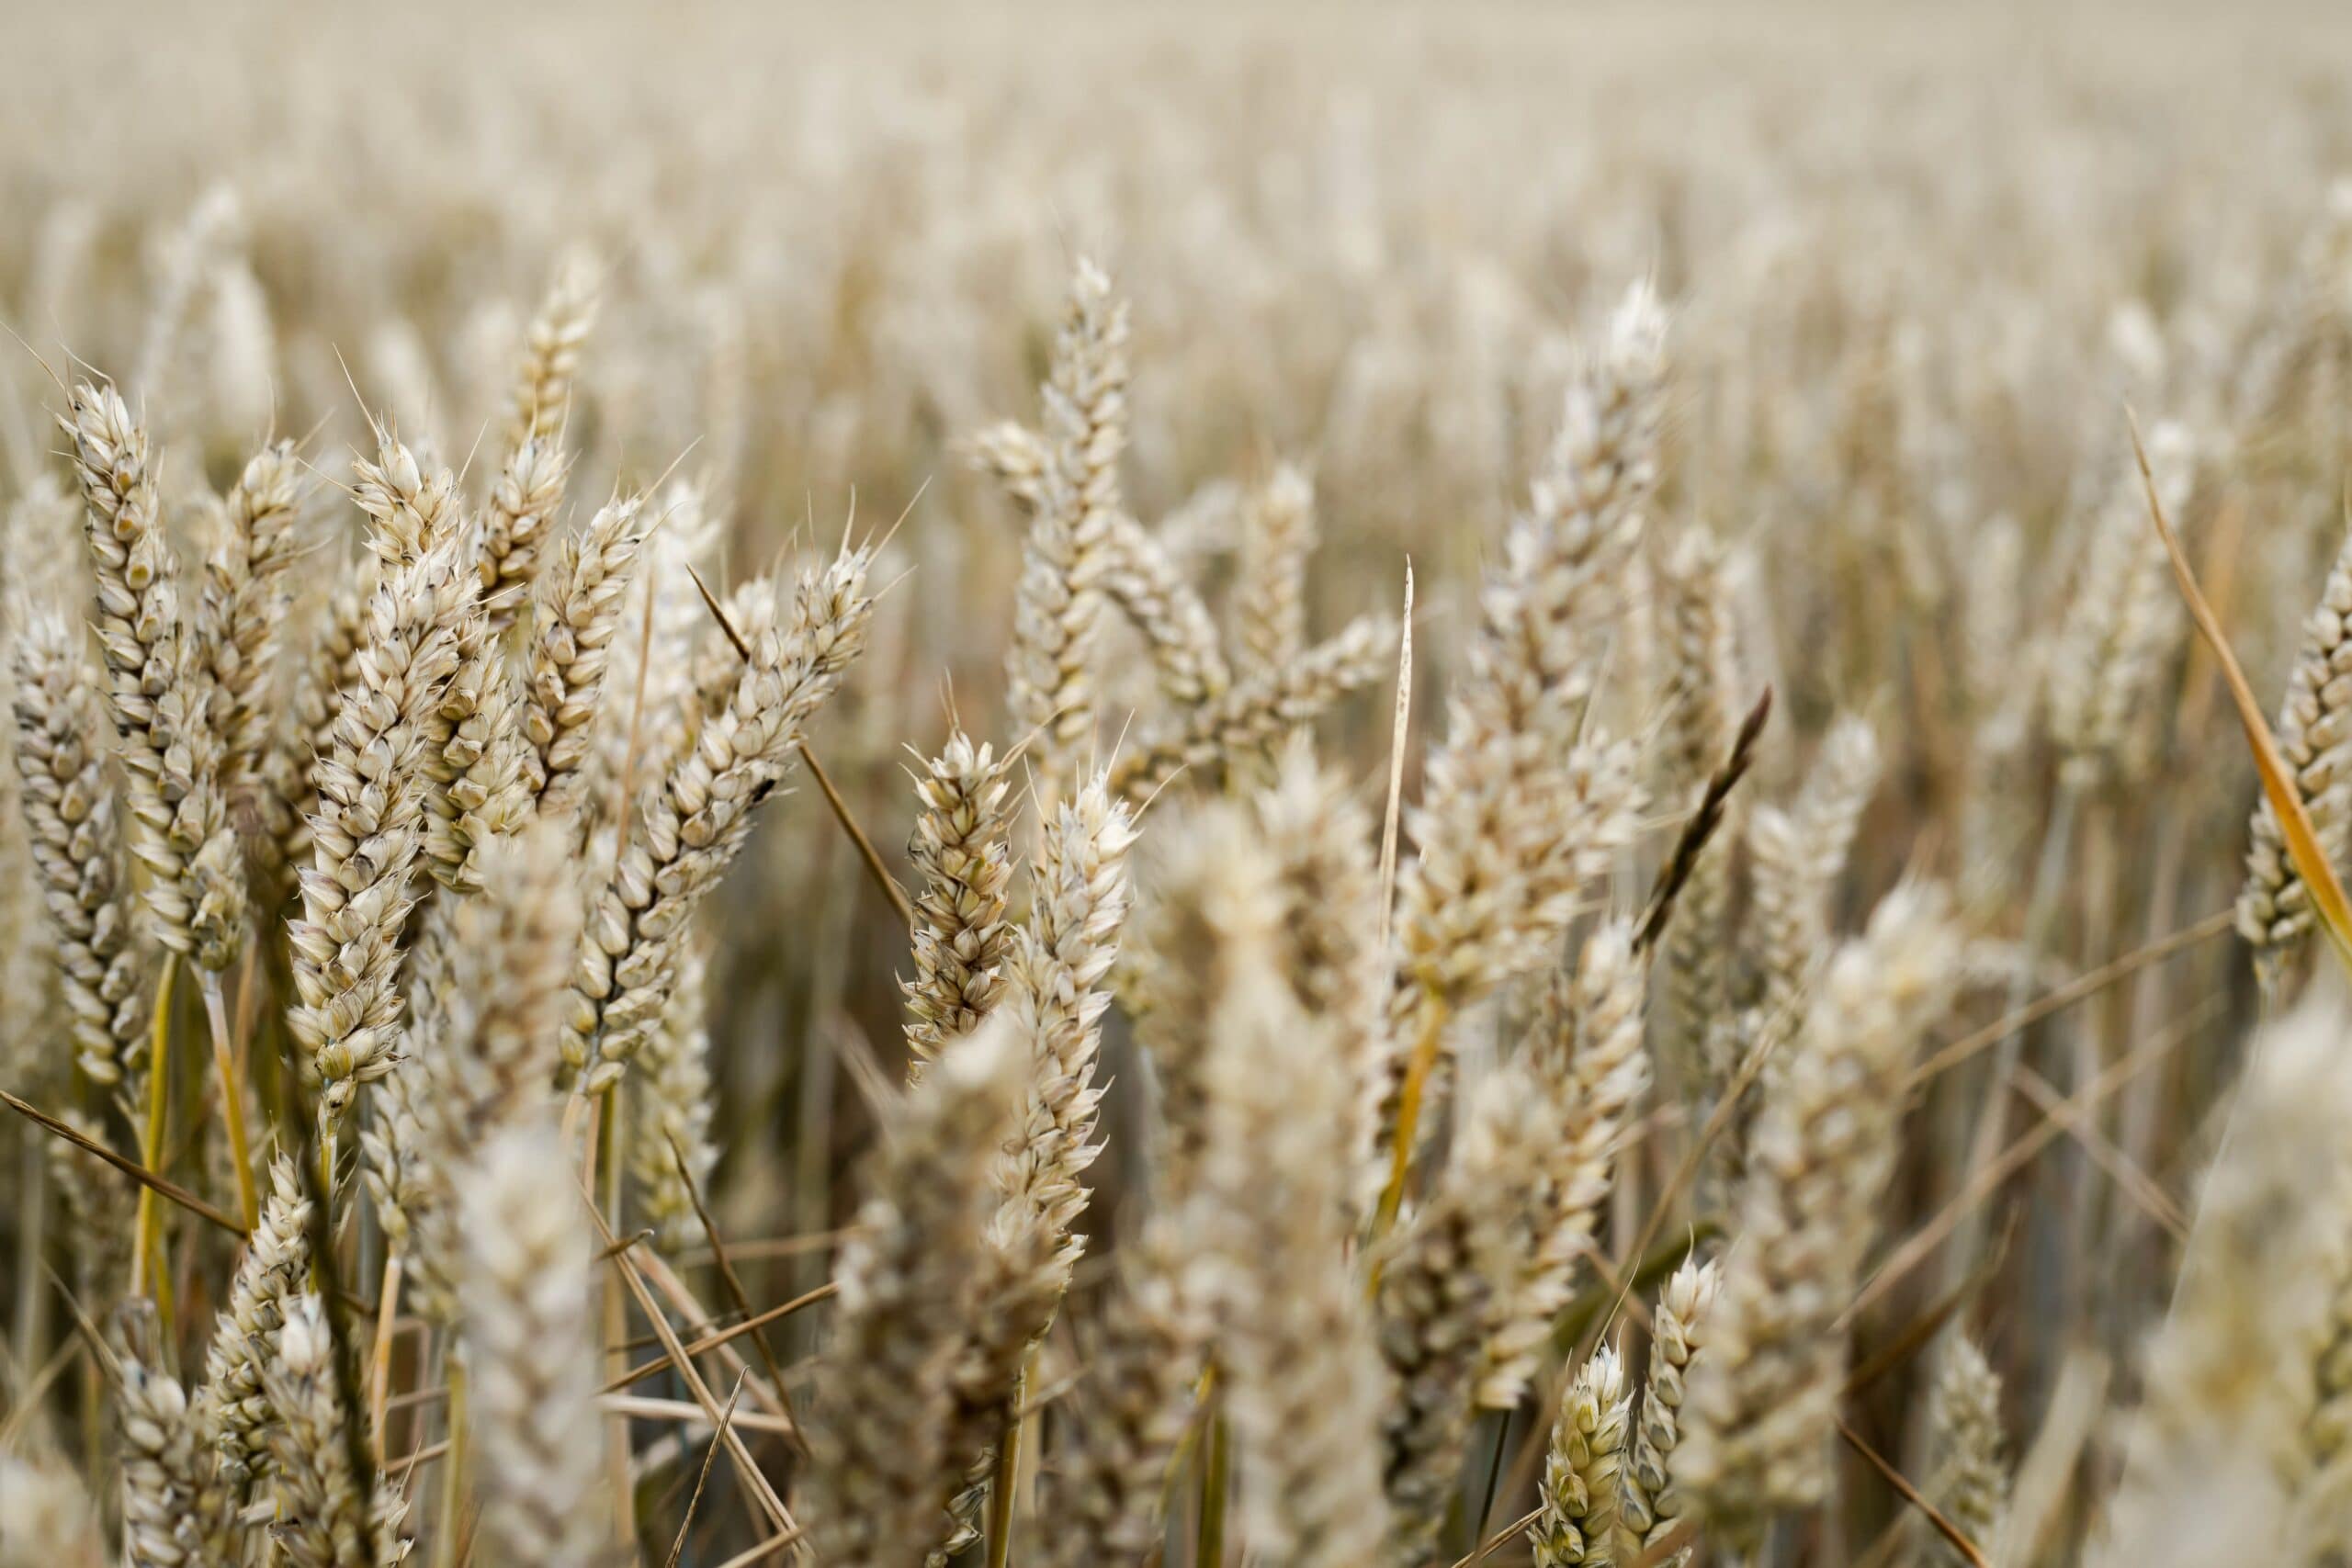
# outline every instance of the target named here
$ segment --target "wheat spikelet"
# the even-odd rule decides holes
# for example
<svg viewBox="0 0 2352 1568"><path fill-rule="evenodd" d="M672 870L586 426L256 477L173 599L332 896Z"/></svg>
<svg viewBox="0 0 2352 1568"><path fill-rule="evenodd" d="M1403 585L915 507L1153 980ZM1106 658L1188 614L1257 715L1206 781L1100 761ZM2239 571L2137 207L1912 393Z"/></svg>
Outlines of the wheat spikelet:
<svg viewBox="0 0 2352 1568"><path fill-rule="evenodd" d="M993 476L1012 498L1031 512L1042 503L1046 492L1046 468L1049 459L1045 441L1032 429L1015 421L1007 420L987 426L967 440L964 446L973 466Z"/></svg>
<svg viewBox="0 0 2352 1568"><path fill-rule="evenodd" d="M2305 1427L2303 1443L2307 1471L2311 1476L2344 1479L2344 1456L2352 1441L2352 1266L2339 1267L2322 1336L2312 1359L2313 1404Z"/></svg>
<svg viewBox="0 0 2352 1568"><path fill-rule="evenodd" d="M1012 789L1006 762L957 729L914 782L922 808L907 850L920 880L912 940L915 977L901 984L907 1012L906 1034L914 1074L940 1054L948 1041L968 1032L988 1013L1001 987L1002 966L1012 932L1006 921L1011 865L1008 800Z"/></svg>
<svg viewBox="0 0 2352 1568"><path fill-rule="evenodd" d="M1109 563L1108 539L1119 505L1117 462L1126 436L1127 313L1124 302L1113 300L1108 279L1092 262L1080 260L1048 378L1041 391L1046 424L1045 460L1039 474L1040 491L1023 552L1007 675L1009 710L1016 726L1040 733L1032 753L1041 801L1054 802L1093 728L1094 643L1102 597L1101 579Z"/></svg>
<svg viewBox="0 0 2352 1568"><path fill-rule="evenodd" d="M1273 854L1281 915L1276 926L1284 945L1283 973L1300 1007L1326 1031L1355 1100L1348 1113L1342 1156L1351 1170L1369 1170L1374 1160L1379 1097L1386 1082L1394 1042L1387 1030L1392 961L1363 913L1379 907L1381 893L1374 822L1366 807L1332 773L1317 765L1311 745L1304 736L1294 738L1280 757L1272 784L1254 797L1259 827Z"/></svg>
<svg viewBox="0 0 2352 1568"><path fill-rule="evenodd" d="M1121 511L1109 516L1103 527L1100 572L1094 585L1133 624L1149 648L1161 689L1178 704L1195 705L1222 693L1231 680L1213 615L1161 540L1132 515ZM1003 422L984 430L967 446L977 465L992 475L1034 520L1052 488L1046 470L1051 453L1040 435L1015 422Z"/></svg>
<svg viewBox="0 0 2352 1568"><path fill-rule="evenodd" d="M1203 768L1261 750L1290 730L1311 721L1341 698L1387 672L1394 655L1396 627L1385 616L1359 617L1335 637L1279 669L1236 683L1169 723L1140 733L1111 770L1113 786L1129 801L1142 801L1183 770Z"/></svg>
<svg viewBox="0 0 2352 1568"><path fill-rule="evenodd" d="M654 1027L669 998L677 948L693 910L740 851L750 828L750 812L791 769L805 725L838 685L844 669L862 649L873 605L865 585L871 553L847 547L824 569L804 573L785 625L753 640L727 706L703 724L692 750L640 801L641 826L591 906L563 1046L565 1060L591 1093L617 1081L647 1030Z"/></svg>
<svg viewBox="0 0 2352 1568"><path fill-rule="evenodd" d="M1688 1258L1668 1281L1653 1313L1651 1353L1631 1453L1620 1475L1620 1517L1624 1530L1635 1546L1656 1547L1674 1529L1683 1509L1675 1479L1675 1455L1680 1440L1679 1418L1690 1371L1703 1348L1720 1280L1719 1263ZM1675 1554L1675 1568L1687 1559L1687 1552Z"/></svg>
<svg viewBox="0 0 2352 1568"><path fill-rule="evenodd" d="M731 519L709 506L703 482L677 479L663 489L658 513L629 581L604 685L613 694L613 718L596 727L590 802L601 826L617 818L622 783L648 758L662 768L674 760L695 718L694 662L703 636L718 628L695 582L695 574L705 575Z"/></svg>
<svg viewBox="0 0 2352 1568"><path fill-rule="evenodd" d="M1142 634L1150 651L1161 690L1176 703L1194 705L1223 694L1231 680L1213 617L1197 592L1184 581L1175 562L1155 536L1131 516L1121 512L1111 518L1102 568L1097 586Z"/></svg>
<svg viewBox="0 0 2352 1568"><path fill-rule="evenodd" d="M1235 803L1219 801L1180 815L1150 845L1138 882L1146 891L1125 966L1133 971L1123 999L1133 1020L1136 1042L1149 1057L1157 1113L1151 1154L1159 1200L1165 1204L1181 1201L1196 1186L1210 1132L1209 1060L1218 999L1249 942L1280 941L1268 852L1250 815Z"/></svg>
<svg viewBox="0 0 2352 1568"><path fill-rule="evenodd" d="M525 701L519 682L479 609L469 609L457 625L458 662L424 731L425 819L423 842L426 869L442 886L459 895L479 889L485 846L521 831L536 812L530 781L534 754L525 726Z"/></svg>
<svg viewBox="0 0 2352 1568"><path fill-rule="evenodd" d="M1637 287L1618 310L1602 354L1572 392L1561 430L1525 509L1507 533L1502 564L1486 580L1464 675L1449 699L1446 739L1429 760L1422 799L1408 821L1418 852L1399 876L1396 924L1400 974L1396 1012L1399 1040L1414 1040L1510 976L1536 972L1563 934L1576 890L1628 842L1638 801L1631 753L1583 722L1600 675L1602 637L1624 610L1623 581L1655 479L1664 356L1664 320L1647 288ZM1398 1111L1401 1075L1382 1094L1384 1135ZM1433 1103L1445 1079L1438 1074L1424 1095Z"/></svg>
<svg viewBox="0 0 2352 1568"><path fill-rule="evenodd" d="M1826 735L1794 807L1787 809L1762 807L1754 813L1749 838L1753 860L1753 906L1747 924L1754 936L1753 966L1760 1010L1783 1028L1793 1025L1815 964L1826 947L1832 919L1831 898L1882 768L1876 737L1866 722L1849 714L1837 722Z"/></svg>
<svg viewBox="0 0 2352 1568"><path fill-rule="evenodd" d="M1141 936L1148 1002L1137 1020L1138 1042L1153 1055L1160 1105L1154 1205L1137 1235L1114 1257L1122 1287L1107 1304L1091 1359L1097 1373L1077 1413L1081 1438L1064 1461L1055 1512L1069 1521L1052 1542L1053 1561L1073 1565L1138 1555L1158 1539L1164 1473L1185 1426L1210 1333L1205 1224L1200 1190L1212 1138L1211 1041L1246 1025L1227 996L1252 963L1262 968L1277 939L1280 908L1272 861L1246 808L1220 802L1169 827L1165 851L1146 878L1156 895Z"/></svg>
<svg viewBox="0 0 2352 1568"><path fill-rule="evenodd" d="M1555 1419L1539 1495L1541 1513L1529 1533L1537 1568L1605 1567L1613 1562L1621 1477L1630 1416L1630 1400L1621 1359L1606 1345L1596 1349L1566 1387Z"/></svg>
<svg viewBox="0 0 2352 1568"><path fill-rule="evenodd" d="M1129 899L1125 861L1135 836L1128 817L1099 774L1053 810L1031 869L1032 906L1028 919L1009 940L1000 995L983 1027L1003 1026L1024 1054L1024 1085L1013 1136L999 1152L989 1173L996 1198L976 1272L971 1319L953 1362L948 1456L977 1478L985 1474L988 1450L1003 1425L1020 1369L1034 1344L1049 1328L1080 1253L1070 1229L1087 1201L1082 1175L1101 1150L1093 1140L1102 1092L1094 1081L1106 989ZM967 1484L954 1501L945 1551L965 1540L982 1494Z"/></svg>
<svg viewBox="0 0 2352 1568"><path fill-rule="evenodd" d="M1054 1320L1071 1274L1063 1237L1035 1207L1000 1204L988 1224L971 1287L969 1307L948 1372L952 1396L947 1420L945 1451L950 1461L962 1465L962 1481L933 1530L936 1540L925 1560L929 1568L943 1568L950 1557L979 1539L978 1520L989 1499L1000 1437L1015 1416L1023 1367Z"/></svg>
<svg viewBox="0 0 2352 1568"><path fill-rule="evenodd" d="M1125 863L1135 836L1128 814L1099 774L1054 809L1031 870L1033 908L1009 947L1001 1010L1031 1053L1028 1084L1014 1142L1009 1145L993 1178L1001 1200L997 1229L1016 1232L1035 1217L1050 1235L1066 1237L1087 1200L1080 1178L1101 1149L1094 1140L1101 1092L1095 1082L1101 1019L1111 999L1102 986L1114 960L1130 896ZM1065 1245L1065 1267L1075 1263L1077 1242Z"/></svg>
<svg viewBox="0 0 2352 1568"><path fill-rule="evenodd" d="M456 538L465 524L453 474L428 457L423 460L389 433L379 431L376 459L355 459L354 500L360 511L371 520L376 546L389 567L401 569Z"/></svg>
<svg viewBox="0 0 2352 1568"><path fill-rule="evenodd" d="M502 637L532 592L537 574L539 546L563 501L571 458L549 438L533 436L521 441L508 456L485 505L477 563L481 592L493 639Z"/></svg>
<svg viewBox="0 0 2352 1568"><path fill-rule="evenodd" d="M95 739L101 734L103 702L96 675L85 665L78 640L54 613L25 607L12 616L15 734L13 749L28 851L49 919L62 994L79 1069L94 1085L121 1086L146 1052L146 1030L132 908L125 881L114 798ZM141 1099L134 1083L127 1091L130 1104Z"/></svg>
<svg viewBox="0 0 2352 1568"><path fill-rule="evenodd" d="M270 1195L239 1266L207 1354L201 1402L216 1427L220 1482L233 1506L242 1508L249 1487L267 1451L267 1430L276 1418L264 1391L263 1371L274 1355L288 1300L306 1284L310 1262L307 1231L309 1209L291 1161L281 1155L272 1165Z"/></svg>
<svg viewBox="0 0 2352 1568"><path fill-rule="evenodd" d="M73 1280L76 1295L88 1303L119 1301L128 1277L135 1201L126 1185L114 1180L80 1152L61 1140L51 1142L46 1152L45 1174L51 1190L59 1199L59 1218L79 1243L74 1249ZM68 1109L60 1119L84 1137L104 1144L106 1133L93 1119Z"/></svg>
<svg viewBox="0 0 2352 1568"><path fill-rule="evenodd" d="M480 1529L494 1561L524 1568L563 1568L590 1560L600 1537L599 1451L582 1437L594 1427L597 1329L591 1309L591 1247L579 1198L560 1178L571 1156L548 1117L518 1120L492 1133L457 1183L464 1259L459 1287L473 1427L484 1500Z"/></svg>
<svg viewBox="0 0 2352 1568"><path fill-rule="evenodd" d="M134 384L157 403L168 405L187 355L189 330L194 321L198 298L218 256L237 245L244 221L242 205L233 187L216 184L204 191L181 224L164 240L154 295L142 336Z"/></svg>
<svg viewBox="0 0 2352 1568"><path fill-rule="evenodd" d="M1026 1053L1013 1030L995 1021L953 1046L892 1112L857 1227L834 1270L840 1292L836 1331L820 1369L825 1416L809 1433L817 1461L808 1517L820 1560L846 1568L893 1568L917 1561L941 1532L937 1513L961 1476L966 1459L943 1446L951 1405L948 1375L960 1350L962 1325L940 1304L964 1299L978 1259L987 1191L984 1175L1010 1125Z"/></svg>
<svg viewBox="0 0 2352 1568"><path fill-rule="evenodd" d="M258 868L281 882L288 867L297 869L311 857L312 843L310 818L318 802L318 760L329 750L343 694L356 684L359 650L368 610L379 582L379 561L371 552L342 567L335 575L290 675L283 713L263 769L271 792L290 804L290 818L269 840L259 845Z"/></svg>
<svg viewBox="0 0 2352 1568"><path fill-rule="evenodd" d="M1181 1208L1157 1211L1116 1258L1119 1286L1103 1309L1089 1356L1091 1377L1074 1405L1075 1440L1062 1454L1044 1507L1053 1525L1040 1555L1057 1568L1087 1568L1092 1564L1138 1559L1160 1540L1167 1472L1193 1416L1192 1392L1200 1373L1210 1330L1197 1278L1200 1233Z"/></svg>
<svg viewBox="0 0 2352 1568"><path fill-rule="evenodd" d="M1864 936L1842 946L1822 976L1804 1026L1756 1121L1736 1215L1743 1245L1729 1254L1711 1322L1710 1353L1690 1376L1674 1478L1724 1540L1743 1540L1771 1508L1804 1506L1824 1495L1828 1479L1826 1444L1843 1380L1846 1338L1835 1326L1875 1231L1877 1202L1894 1156L1904 1070L1923 1030L1946 1006L1956 985L1960 952L1935 889L1905 884L1883 899Z"/></svg>
<svg viewBox="0 0 2352 1568"><path fill-rule="evenodd" d="M488 1131L524 1115L547 1100L559 1062L553 1044L567 1010L581 919L565 827L544 822L517 836L491 840L482 847L482 885L472 897L435 899L423 923L432 937L412 957L410 987L414 1010L401 1043L405 1059L390 1077L380 1114L362 1137L369 1179L389 1235L410 1266L419 1305L439 1322L448 1318L458 1251L454 1177Z"/></svg>

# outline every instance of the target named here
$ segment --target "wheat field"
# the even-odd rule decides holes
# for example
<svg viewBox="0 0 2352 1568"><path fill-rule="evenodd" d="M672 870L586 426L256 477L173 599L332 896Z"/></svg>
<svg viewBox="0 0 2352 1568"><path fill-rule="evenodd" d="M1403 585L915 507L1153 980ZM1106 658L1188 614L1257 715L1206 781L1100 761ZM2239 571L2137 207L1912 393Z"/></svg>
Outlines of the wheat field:
<svg viewBox="0 0 2352 1568"><path fill-rule="evenodd" d="M2352 1562L2352 15L2301 5L1371 4L311 6L0 8L0 1568L741 1568L2145 1565Z"/></svg>

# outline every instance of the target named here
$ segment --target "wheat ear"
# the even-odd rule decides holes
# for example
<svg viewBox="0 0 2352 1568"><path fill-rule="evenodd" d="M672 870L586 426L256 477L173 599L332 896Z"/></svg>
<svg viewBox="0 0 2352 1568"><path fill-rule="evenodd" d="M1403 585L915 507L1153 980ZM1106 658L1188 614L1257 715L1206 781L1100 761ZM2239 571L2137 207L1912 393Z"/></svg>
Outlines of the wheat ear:
<svg viewBox="0 0 2352 1568"><path fill-rule="evenodd" d="M1279 932L1294 929L1306 887L1278 826L1302 807L1329 829L1333 821L1296 753L1285 772L1287 801L1270 807L1254 852L1271 861L1265 925L1239 927L1205 1030L1207 1118L1202 1183L1214 1265L1209 1286L1224 1404L1249 1482L1240 1498L1248 1536L1257 1551L1297 1568L1352 1568L1374 1560L1388 1530L1382 1485L1381 1418L1391 1394L1361 1280L1347 1260L1361 1087L1343 1010L1322 1012L1285 960ZM1344 962L1322 977L1341 984Z"/></svg>
<svg viewBox="0 0 2352 1568"><path fill-rule="evenodd" d="M942 1531L938 1512L962 1475L967 1458L946 1449L952 1366L961 1348L961 1324L942 1303L966 1301L979 1256L987 1204L985 1173L1008 1131L1023 1071L1022 1043L1008 1028L995 1021L950 1047L888 1117L884 1140L856 1227L835 1269L840 1289L835 1332L820 1371L824 1410L809 1434L817 1463L808 1517L820 1560L841 1568L899 1568L919 1560Z"/></svg>
<svg viewBox="0 0 2352 1568"><path fill-rule="evenodd" d="M263 1370L264 1393L277 1418L268 1432L278 1517L274 1540L293 1568L396 1568L407 1552L398 1529L406 1508L399 1491L377 1482L363 1483L352 1471L344 1429L345 1416L333 1364L334 1350L318 1297L303 1293L288 1299L275 1354Z"/></svg>
<svg viewBox="0 0 2352 1568"><path fill-rule="evenodd" d="M1059 795L1093 728L1094 645L1102 599L1101 579L1109 563L1108 538L1119 506L1118 459L1126 436L1127 313L1125 302L1113 299L1107 276L1090 260L1078 264L1048 378L1041 391L1046 430L1040 491L1023 552L1007 675L1009 705L1015 724L1039 733L1032 752L1041 798L1049 804Z"/></svg>
<svg viewBox="0 0 2352 1568"><path fill-rule="evenodd" d="M903 984L911 1071L918 1073L950 1040L968 1032L989 1012L998 994L1012 930L1006 919L1011 867L1008 799L1012 789L1006 762L957 729L914 781L922 808L907 850L919 879L912 942L915 976Z"/></svg>
<svg viewBox="0 0 2352 1568"><path fill-rule="evenodd" d="M114 799L96 738L103 733L103 700L97 676L85 662L78 639L55 613L26 607L15 618L13 660L17 792L40 895L49 915L58 972L78 1068L93 1084L112 1088L139 1074L146 1047L145 1009ZM125 1097L135 1105L144 1095L131 1083Z"/></svg>
<svg viewBox="0 0 2352 1568"><path fill-rule="evenodd" d="M202 1401L218 1428L220 1477L234 1506L242 1507L252 1482L266 1456L268 1430L276 1419L264 1388L264 1370L274 1357L288 1299L306 1285L310 1260L308 1239L309 1207L291 1160L282 1155L272 1163L270 1194L239 1267L207 1353Z"/></svg>
<svg viewBox="0 0 2352 1568"><path fill-rule="evenodd" d="M1583 1363L1565 1389L1555 1419L1539 1494L1540 1513L1529 1534L1536 1568L1605 1568L1615 1561L1614 1540L1630 1415L1630 1398L1621 1359L1612 1348L1602 1346Z"/></svg>
<svg viewBox="0 0 2352 1568"><path fill-rule="evenodd" d="M599 1450L582 1437L596 1427L595 1379L600 1336L591 1307L591 1246L578 1195L561 1177L572 1159L548 1111L494 1130L458 1179L458 1230L464 1246L459 1288L472 1432L483 1499L481 1529L494 1561L519 1568L564 1568L592 1560L602 1533Z"/></svg>
<svg viewBox="0 0 2352 1568"><path fill-rule="evenodd" d="M525 345L514 379L506 434L509 452L532 440L548 441L562 429L569 416L581 351L594 324L602 285L601 267L584 252L564 256L526 331Z"/></svg>
<svg viewBox="0 0 2352 1568"><path fill-rule="evenodd" d="M726 706L703 724L692 750L647 792L639 806L640 827L591 905L563 1045L565 1060L590 1093L618 1081L647 1031L656 1026L671 992L677 951L693 911L740 851L750 830L752 812L796 762L805 726L833 692L864 643L874 604L865 588L870 552L847 547L824 568L805 573L795 592L791 614L777 629L753 639Z"/></svg>
<svg viewBox="0 0 2352 1568"><path fill-rule="evenodd" d="M429 541L418 513L396 506L378 522L372 543L386 569L369 602L354 684L341 694L327 746L315 764L319 804L311 822L312 863L300 874L301 910L288 922L296 998L288 1021L296 1042L311 1052L322 1081L321 1115L328 1126L339 1125L361 1087L390 1072L402 999L396 986L402 933L418 894L412 876L423 845L428 730L458 660L458 626L472 604L474 584L455 530Z"/></svg>
<svg viewBox="0 0 2352 1568"><path fill-rule="evenodd" d="M216 972L233 961L242 941L246 893L233 836L226 821L222 747L210 713L211 684L193 637L183 625L178 562L162 525L158 484L147 435L115 388L77 384L62 425L74 443L97 587L97 627L129 785L132 857L153 873L147 894L158 941Z"/></svg>
<svg viewBox="0 0 2352 1568"><path fill-rule="evenodd" d="M641 496L618 498L599 511L583 532L562 541L535 608L523 722L533 753L528 761L532 792L543 815L564 815L580 808L589 783L584 770L592 755L605 676L631 576L650 525Z"/></svg>
<svg viewBox="0 0 2352 1568"><path fill-rule="evenodd" d="M1803 1027L1758 1116L1736 1212L1741 1246L1728 1256L1712 1321L1710 1353L1690 1376L1675 1478L1726 1542L1749 1540L1771 1509L1805 1506L1823 1496L1828 1482L1827 1445L1844 1379L1846 1338L1836 1324L1877 1228L1878 1201L1895 1152L1903 1074L1924 1029L1946 1007L1957 985L1960 953L1937 889L1905 884L1883 899L1864 936L1841 947L1820 979Z"/></svg>
<svg viewBox="0 0 2352 1568"><path fill-rule="evenodd" d="M2321 846L2333 863L2340 863L2352 832L2352 777L2346 774L2347 753L2352 753L2352 534L2348 532L2305 625L2273 734ZM2266 798L2258 801L2250 822L2246 879L2237 903L2239 930L2255 947L2257 968L2267 977L2312 928L2308 895L2288 854L2277 815Z"/></svg>
<svg viewBox="0 0 2352 1568"><path fill-rule="evenodd" d="M1925 1491L1928 1498L1961 1532L1987 1553L1996 1550L2009 1484L2001 1416L2002 1381L1973 1341L1955 1336L1947 1343L1928 1393L1928 1423L1935 1464ZM1940 1537L1934 1543L1937 1559L1951 1568L1969 1568L1965 1557Z"/></svg>
<svg viewBox="0 0 2352 1568"><path fill-rule="evenodd" d="M1675 1481L1675 1456L1680 1441L1680 1416L1690 1370L1703 1348L1721 1278L1717 1262L1688 1258L1670 1278L1653 1312L1650 1358L1632 1452L1621 1474L1621 1522L1634 1545L1645 1548L1658 1546L1674 1529L1683 1510ZM1686 1554L1677 1553L1675 1568Z"/></svg>

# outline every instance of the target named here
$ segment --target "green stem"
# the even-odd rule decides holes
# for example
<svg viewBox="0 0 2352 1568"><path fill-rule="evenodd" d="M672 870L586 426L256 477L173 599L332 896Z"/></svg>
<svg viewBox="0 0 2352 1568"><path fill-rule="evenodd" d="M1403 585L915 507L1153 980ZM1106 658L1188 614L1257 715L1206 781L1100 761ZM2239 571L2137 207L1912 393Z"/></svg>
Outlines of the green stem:
<svg viewBox="0 0 2352 1568"><path fill-rule="evenodd" d="M1021 1458L1023 1432L1028 1419L1023 1413L1031 1370L1025 1364L1015 1382L1011 1404L1012 1414L1001 1430L988 1504L986 1522L987 1568L1007 1568L1010 1558L1017 1479Z"/></svg>
<svg viewBox="0 0 2352 1568"><path fill-rule="evenodd" d="M167 952L158 983L153 1010L148 1063L149 1083L141 1149L142 1162L151 1172L161 1174L159 1164L166 1119L170 1010L178 956ZM130 1292L134 1297L144 1292L152 1254L159 1244L160 1215L153 1188L141 1184L138 1201Z"/></svg>
<svg viewBox="0 0 2352 1568"><path fill-rule="evenodd" d="M1224 1416L1220 1413L1210 1417L1207 1441L1204 1450L1202 1491L1197 1559L1198 1568L1220 1568L1225 1557L1226 1524L1228 1500L1229 1432Z"/></svg>
<svg viewBox="0 0 2352 1568"><path fill-rule="evenodd" d="M464 1357L452 1345L446 1358L447 1448L442 1465L439 1515L435 1530L434 1568L450 1568L457 1561L468 1460L468 1421L467 1382Z"/></svg>

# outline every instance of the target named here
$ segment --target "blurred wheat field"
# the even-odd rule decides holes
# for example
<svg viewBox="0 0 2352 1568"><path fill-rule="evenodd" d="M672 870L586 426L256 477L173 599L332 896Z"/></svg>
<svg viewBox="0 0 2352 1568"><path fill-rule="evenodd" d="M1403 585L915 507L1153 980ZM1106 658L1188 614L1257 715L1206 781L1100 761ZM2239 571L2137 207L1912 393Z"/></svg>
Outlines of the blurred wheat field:
<svg viewBox="0 0 2352 1568"><path fill-rule="evenodd" d="M2336 1563L2352 1555L2352 949L2331 926L2352 840L2352 19L2323 7L1532 6L456 7L0 7L0 1565L1212 1565ZM2156 524L2159 511L2256 701L2273 791Z"/></svg>

